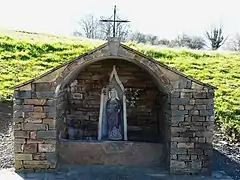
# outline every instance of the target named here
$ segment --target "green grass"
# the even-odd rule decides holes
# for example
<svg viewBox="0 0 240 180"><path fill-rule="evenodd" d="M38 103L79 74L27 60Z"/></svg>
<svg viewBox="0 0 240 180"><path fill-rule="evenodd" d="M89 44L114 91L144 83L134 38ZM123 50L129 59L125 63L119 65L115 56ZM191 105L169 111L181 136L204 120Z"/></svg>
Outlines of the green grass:
<svg viewBox="0 0 240 180"><path fill-rule="evenodd" d="M215 106L216 120L225 134L235 140L240 140L240 53L226 52L195 51L183 49L163 49L131 43L126 43L131 47L166 64L179 70L188 75L206 83L208 83L218 88L215 94ZM11 87L15 85L30 79L39 75L54 67L98 46L104 42L98 41L93 41L79 38L61 37L50 35L24 32L6 31L0 31L0 96L1 100L11 100L12 92Z"/></svg>

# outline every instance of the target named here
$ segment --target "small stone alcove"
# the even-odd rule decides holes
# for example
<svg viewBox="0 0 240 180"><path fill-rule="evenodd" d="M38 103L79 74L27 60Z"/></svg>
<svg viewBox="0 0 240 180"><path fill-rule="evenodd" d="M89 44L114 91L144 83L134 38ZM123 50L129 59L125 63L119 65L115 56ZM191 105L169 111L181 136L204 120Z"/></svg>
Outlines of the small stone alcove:
<svg viewBox="0 0 240 180"><path fill-rule="evenodd" d="M147 165L166 166L167 147L169 140L169 120L167 116L170 114L170 108L168 105L168 94L160 89L150 74L140 67L128 61L119 59L108 59L93 63L81 70L72 77L70 82L65 85L59 92L57 110L60 113L57 120L59 126L60 158L61 163L75 163L80 164L84 163L111 164L136 164L141 162ZM98 127L100 111L100 105L101 91L108 83L114 65L119 77L125 88L127 116L127 142L131 142L131 148L128 148L129 144L123 141L122 147L125 146L125 152L121 149L121 153L116 151L116 158L113 158L115 163L110 160L104 161L107 157L107 153L97 147L105 148L104 141L101 145L96 141L98 136ZM82 150L82 144L87 147L91 141L91 147L95 141L95 147L97 151ZM74 139L69 137L69 128L76 130ZM119 158L121 154L128 157L130 152L132 158L128 160ZM146 154L142 158L139 154L145 152L147 148L152 150ZM138 151L134 156L130 151ZM80 151L82 156L77 158ZM83 157L89 159L83 161ZM71 147L74 143L74 149ZM79 142L78 147L76 142Z"/></svg>
<svg viewBox="0 0 240 180"><path fill-rule="evenodd" d="M15 169L52 169L64 163L83 164L111 164L163 166L172 173L211 173L212 153L212 130L214 122L214 87L189 77L170 67L122 44L117 39L110 39L107 43L49 71L42 75L14 87L14 106L13 110L15 146ZM113 69L114 65L119 78L125 89L127 122L127 140L117 141L98 141L98 124L102 89L109 81L109 77ZM74 137L69 137L69 127L72 127L72 132L76 131Z"/></svg>

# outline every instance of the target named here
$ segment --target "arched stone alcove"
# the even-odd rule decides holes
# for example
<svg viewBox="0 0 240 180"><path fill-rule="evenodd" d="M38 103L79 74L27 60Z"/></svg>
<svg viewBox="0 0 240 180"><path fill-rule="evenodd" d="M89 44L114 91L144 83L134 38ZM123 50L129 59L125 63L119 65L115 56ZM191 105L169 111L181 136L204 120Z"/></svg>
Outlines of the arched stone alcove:
<svg viewBox="0 0 240 180"><path fill-rule="evenodd" d="M106 157L106 153L97 148L100 154L81 150L81 145L84 140L84 145L87 146L96 142L95 146L99 146L104 149L104 143L100 144L97 140L98 132L98 126L100 111L101 90L108 84L110 76L114 65L119 78L125 88L126 101L127 127L127 136L128 142L137 143L135 148L133 143L129 149L129 144L123 143L125 147L125 156L131 151L139 151L136 157L137 158L134 162L131 159L122 161L118 160L116 164L131 164L142 162L152 166L151 161L155 159L152 163L159 166L164 166L167 162L169 154L169 145L170 137L169 133L170 117L169 94L162 90L162 85L157 83L158 81L144 69L137 65L123 59L107 59L95 62L77 71L79 73L74 73L74 77L68 78L70 82L63 81L64 85L58 91L57 102L57 122L59 138L59 143L60 163L93 163L97 157L98 161L104 164L108 164L108 162L102 162ZM69 134L69 128L75 130L75 136L73 139ZM146 150L146 148L151 149L148 153L141 157L138 155ZM69 144L74 144L75 148L73 150ZM89 161L83 161L83 158L87 158ZM116 152L116 156L119 156L120 152ZM93 154L95 154L96 158L92 158ZM83 153L78 156L79 152ZM76 157L79 157L77 162ZM75 143L78 142L79 146ZM145 148L143 143L145 143Z"/></svg>

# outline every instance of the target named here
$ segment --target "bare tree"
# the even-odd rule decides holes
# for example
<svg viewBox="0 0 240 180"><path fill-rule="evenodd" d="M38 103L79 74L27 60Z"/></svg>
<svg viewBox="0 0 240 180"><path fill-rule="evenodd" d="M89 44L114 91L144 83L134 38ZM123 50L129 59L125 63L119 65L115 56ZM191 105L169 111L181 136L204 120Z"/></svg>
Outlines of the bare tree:
<svg viewBox="0 0 240 180"><path fill-rule="evenodd" d="M79 22L80 29L74 32L73 33L74 36L84 36L88 38L95 39L99 39L106 40L107 38L107 37L111 36L113 26L112 25L110 22L104 22L104 23L99 21L99 18L97 18L93 15L92 14L88 14L82 18ZM120 38L121 41L126 41L128 37L130 32L131 32L129 24L125 24L119 23L116 26L116 36Z"/></svg>
<svg viewBox="0 0 240 180"><path fill-rule="evenodd" d="M130 37L130 41L133 41L137 43L143 43L143 44L147 43L147 35L140 32L135 32L133 33L132 33Z"/></svg>
<svg viewBox="0 0 240 180"><path fill-rule="evenodd" d="M121 39L119 40L124 42L128 40L129 35L131 31L131 27L130 24L122 23L117 23L116 26L116 36L120 38ZM100 25L100 33L101 39L105 40L106 39L108 38L106 37L112 36L113 29L113 25L111 23L101 22ZM101 19L107 19L102 17L101 17Z"/></svg>
<svg viewBox="0 0 240 180"><path fill-rule="evenodd" d="M227 49L234 51L240 51L240 34L239 33L237 34L231 39L229 41L227 44Z"/></svg>
<svg viewBox="0 0 240 180"><path fill-rule="evenodd" d="M186 47L192 49L203 49L205 45L205 42L203 38L199 36L191 36L184 34L181 35L177 36L178 37L171 41L170 40L169 46L172 47Z"/></svg>
<svg viewBox="0 0 240 180"><path fill-rule="evenodd" d="M228 37L224 37L223 32L223 27L221 24L219 27L215 27L210 30L205 32L205 37L206 35L207 40L209 40L211 47L212 50L216 50L222 46L225 42L227 38Z"/></svg>
<svg viewBox="0 0 240 180"><path fill-rule="evenodd" d="M78 23L80 27L80 29L74 32L73 35L78 36L82 35L88 38L95 39L97 39L99 36L99 20L92 14L88 14L82 18Z"/></svg>

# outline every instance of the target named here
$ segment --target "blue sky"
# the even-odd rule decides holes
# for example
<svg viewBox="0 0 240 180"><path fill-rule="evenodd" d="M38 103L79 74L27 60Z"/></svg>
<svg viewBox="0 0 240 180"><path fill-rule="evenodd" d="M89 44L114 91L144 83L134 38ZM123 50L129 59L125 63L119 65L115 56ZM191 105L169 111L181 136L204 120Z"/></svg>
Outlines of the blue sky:
<svg viewBox="0 0 240 180"><path fill-rule="evenodd" d="M140 31L144 33L148 33L171 39L184 32L191 35L204 35L204 31L210 28L214 25L222 23L224 26L225 31L228 36L231 36L240 31L240 25L239 0L137 0L56 0L0 0L0 28L27 30L28 31L43 32L52 34L69 35L77 28L77 21L87 14L91 13L97 16L112 16L113 6L117 4L118 15L131 21L132 29Z"/></svg>

